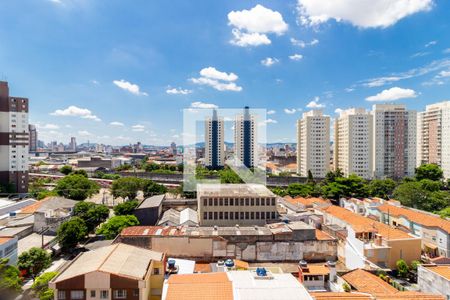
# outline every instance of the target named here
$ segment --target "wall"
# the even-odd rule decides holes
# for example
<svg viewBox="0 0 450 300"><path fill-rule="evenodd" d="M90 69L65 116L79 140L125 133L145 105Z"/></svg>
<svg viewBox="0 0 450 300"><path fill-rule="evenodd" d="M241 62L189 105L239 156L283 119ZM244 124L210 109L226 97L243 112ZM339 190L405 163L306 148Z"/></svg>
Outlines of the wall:
<svg viewBox="0 0 450 300"><path fill-rule="evenodd" d="M392 240L387 241L387 245L391 247L389 254L389 258L388 262L387 267L392 269L396 269L396 264L397 260L401 259L405 260L409 266L413 260L420 260L421 256L421 238L410 238L412 239Z"/></svg>
<svg viewBox="0 0 450 300"><path fill-rule="evenodd" d="M450 281L441 276L440 276L424 267L421 265L419 265L418 270L418 284L421 291L427 293L440 294L446 296L446 299L450 299Z"/></svg>

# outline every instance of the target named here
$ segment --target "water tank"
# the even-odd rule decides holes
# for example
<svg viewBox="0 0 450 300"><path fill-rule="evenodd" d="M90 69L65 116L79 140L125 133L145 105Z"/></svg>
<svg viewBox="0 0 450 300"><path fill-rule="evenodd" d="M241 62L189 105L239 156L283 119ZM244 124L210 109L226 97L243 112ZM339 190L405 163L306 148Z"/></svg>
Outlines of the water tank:
<svg viewBox="0 0 450 300"><path fill-rule="evenodd" d="M11 217L15 217L16 216L16 212L14 211L15 212L10 212L9 215Z"/></svg>
<svg viewBox="0 0 450 300"><path fill-rule="evenodd" d="M171 259L169 259L168 262L168 268L170 269L174 269L175 267L175 260Z"/></svg>
<svg viewBox="0 0 450 300"><path fill-rule="evenodd" d="M217 263L218 266L223 266L224 265L224 261L223 260L219 260Z"/></svg>
<svg viewBox="0 0 450 300"><path fill-rule="evenodd" d="M225 262L225 266L229 268L235 267L234 266L234 261L231 259L227 259Z"/></svg>
<svg viewBox="0 0 450 300"><path fill-rule="evenodd" d="M267 272L266 269L261 267L262 268L258 267L256 270L257 275L263 277L267 276Z"/></svg>

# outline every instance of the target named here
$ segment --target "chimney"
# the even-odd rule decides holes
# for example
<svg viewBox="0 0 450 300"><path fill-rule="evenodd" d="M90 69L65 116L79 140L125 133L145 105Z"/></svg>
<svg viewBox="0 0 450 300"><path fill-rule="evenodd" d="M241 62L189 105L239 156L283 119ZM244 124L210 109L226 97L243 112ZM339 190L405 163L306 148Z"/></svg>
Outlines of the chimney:
<svg viewBox="0 0 450 300"><path fill-rule="evenodd" d="M329 279L330 282L336 282L337 280L336 266L336 262L331 261L327 261L327 265L328 267L330 272Z"/></svg>
<svg viewBox="0 0 450 300"><path fill-rule="evenodd" d="M382 235L378 234L375 234L374 244L377 246L382 246Z"/></svg>

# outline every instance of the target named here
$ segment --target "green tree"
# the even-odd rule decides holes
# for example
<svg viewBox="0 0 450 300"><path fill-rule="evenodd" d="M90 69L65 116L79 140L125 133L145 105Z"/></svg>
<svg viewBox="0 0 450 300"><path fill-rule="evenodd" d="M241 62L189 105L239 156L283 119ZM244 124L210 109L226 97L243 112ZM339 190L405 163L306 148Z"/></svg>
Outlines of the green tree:
<svg viewBox="0 0 450 300"><path fill-rule="evenodd" d="M72 173L73 169L72 166L68 165L65 165L63 166L59 169L60 173L64 174L65 175L70 175L68 174Z"/></svg>
<svg viewBox="0 0 450 300"><path fill-rule="evenodd" d="M403 278L407 277L409 270L409 268L406 262L402 259L401 259L396 262L398 276Z"/></svg>
<svg viewBox="0 0 450 300"><path fill-rule="evenodd" d="M11 183L1 183L0 186L0 194L4 194L11 193L15 192L14 187L15 186Z"/></svg>
<svg viewBox="0 0 450 300"><path fill-rule="evenodd" d="M283 197L287 195L288 195L287 190L283 188L279 187L275 187L270 189L272 190L271 191L275 194L279 196Z"/></svg>
<svg viewBox="0 0 450 300"><path fill-rule="evenodd" d="M442 180L443 176L443 171L438 165L434 164L424 164L415 169L415 176L417 181L421 181L423 179L428 179L433 181L437 181Z"/></svg>
<svg viewBox="0 0 450 300"><path fill-rule="evenodd" d="M144 180L142 184L142 188L144 195L144 197L149 197L151 196L164 194L167 192L167 188L164 185L160 184L157 183L151 180Z"/></svg>
<svg viewBox="0 0 450 300"><path fill-rule="evenodd" d="M25 271L27 275L31 276L34 279L40 273L51 265L51 255L42 249L37 247L34 247L29 250L21 253L18 258L18 268Z"/></svg>
<svg viewBox="0 0 450 300"><path fill-rule="evenodd" d="M84 238L88 233L88 229L86 225L84 220L79 217L72 217L71 219L61 224L57 231L57 236L59 243L64 250L72 249L76 247L80 241L84 239Z"/></svg>
<svg viewBox="0 0 450 300"><path fill-rule="evenodd" d="M442 187L442 183L439 181L435 181L428 179L423 179L419 181L423 189L432 192L439 191Z"/></svg>
<svg viewBox="0 0 450 300"><path fill-rule="evenodd" d="M77 175L81 175L87 178L88 178L88 176L87 172L83 169L79 169L77 170L73 170L71 174Z"/></svg>
<svg viewBox="0 0 450 300"><path fill-rule="evenodd" d="M147 172L152 172L156 170L160 169L160 165L157 164L152 162L152 163L145 164L144 166L144 170Z"/></svg>
<svg viewBox="0 0 450 300"><path fill-rule="evenodd" d="M70 174L59 180L56 185L55 190L58 194L58 195L63 196L70 199L77 200L83 200L91 196L99 191L99 185L93 181L90 180L84 176L79 174Z"/></svg>
<svg viewBox="0 0 450 300"><path fill-rule="evenodd" d="M324 180L324 184L327 184L335 181L335 179L340 177L344 177L344 175L340 169L335 170L337 171L329 171L326 175Z"/></svg>
<svg viewBox="0 0 450 300"><path fill-rule="evenodd" d="M79 217L84 220L89 232L92 232L96 227L107 219L109 215L109 209L105 205L97 204L90 202L80 201L75 205L74 210L74 216Z"/></svg>
<svg viewBox="0 0 450 300"><path fill-rule="evenodd" d="M396 200L400 201L402 205L417 208L421 208L424 202L428 200L429 192L424 190L420 182L413 181L411 182L406 182L399 185L394 191L393 195Z"/></svg>
<svg viewBox="0 0 450 300"><path fill-rule="evenodd" d="M446 191L434 191L436 192L431 192L429 196L429 201L424 203L421 208L421 209L432 212L437 211L439 211L446 208L450 206L450 193Z"/></svg>
<svg viewBox="0 0 450 300"><path fill-rule="evenodd" d="M381 198L388 199L394 190L396 186L396 184L394 180L390 179L373 179L368 185L368 194L373 197L377 197Z"/></svg>
<svg viewBox="0 0 450 300"><path fill-rule="evenodd" d="M135 199L137 196L138 191L142 189L143 181L142 179L135 177L123 177L113 181L111 190L112 194L115 198L119 197L131 199Z"/></svg>
<svg viewBox="0 0 450 300"><path fill-rule="evenodd" d="M5 297L6 300L10 297L13 298L13 296L18 294L21 290L21 284L20 273L16 266L8 265L8 258L0 258L0 293L1 297Z"/></svg>
<svg viewBox="0 0 450 300"><path fill-rule="evenodd" d="M351 288L348 283L344 282L342 285L342 287L345 293L346 291L347 293L351 291Z"/></svg>
<svg viewBox="0 0 450 300"><path fill-rule="evenodd" d="M308 170L307 179L306 183L309 184L315 184L314 178L312 173L311 170Z"/></svg>
<svg viewBox="0 0 450 300"><path fill-rule="evenodd" d="M53 279L57 274L57 272L46 272L37 277L34 282L31 288L36 296L38 296L40 300L41 300L53 299L49 296L53 296L53 290L49 288L48 284L52 278Z"/></svg>
<svg viewBox="0 0 450 300"><path fill-rule="evenodd" d="M450 206L447 207L438 211L437 210L437 214L438 214L443 218L450 218Z"/></svg>
<svg viewBox="0 0 450 300"><path fill-rule="evenodd" d="M302 197L306 197L312 194L313 188L311 185L307 184L295 183L291 183L293 184L289 184L286 191L288 195L289 195L292 197L300 196Z"/></svg>
<svg viewBox="0 0 450 300"><path fill-rule="evenodd" d="M243 183L242 179L232 170L227 168L220 171L219 174L221 183L233 183L231 184Z"/></svg>
<svg viewBox="0 0 450 300"><path fill-rule="evenodd" d="M420 261L414 260L411 262L411 270L417 271L418 267L418 265L422 264L421 263Z"/></svg>
<svg viewBox="0 0 450 300"><path fill-rule="evenodd" d="M136 200L130 200L132 201L127 201L119 204L114 207L114 213L116 216L123 215L132 215L134 210L138 205L138 201Z"/></svg>
<svg viewBox="0 0 450 300"><path fill-rule="evenodd" d="M367 195L368 188L364 179L356 175L352 174L347 177L333 177L333 181L322 186L322 195L327 198L330 198L338 200L342 197L366 197ZM330 178L332 177L330 174Z"/></svg>
<svg viewBox="0 0 450 300"><path fill-rule="evenodd" d="M122 230L123 229L130 226L134 226L139 225L139 222L137 218L133 215L127 215L123 216L115 216L111 218L105 223L103 223L97 231L96 233L99 234L103 235L108 239L112 239L116 237Z"/></svg>

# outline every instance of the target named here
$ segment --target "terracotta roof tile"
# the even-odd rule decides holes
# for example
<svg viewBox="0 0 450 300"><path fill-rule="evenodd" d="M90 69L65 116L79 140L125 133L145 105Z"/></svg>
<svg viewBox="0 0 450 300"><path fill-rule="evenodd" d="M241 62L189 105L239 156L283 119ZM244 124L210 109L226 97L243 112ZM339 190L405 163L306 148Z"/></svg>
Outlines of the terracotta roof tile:
<svg viewBox="0 0 450 300"><path fill-rule="evenodd" d="M423 267L430 271L431 271L445 278L450 281L450 265L437 265L435 266L425 266Z"/></svg>
<svg viewBox="0 0 450 300"><path fill-rule="evenodd" d="M289 196L284 197L284 199L288 202L295 205L299 205L300 204L305 206L306 207L312 207L314 203L315 204L330 204L329 200L321 199L323 198L310 197L304 198L306 197L297 197L293 198Z"/></svg>
<svg viewBox="0 0 450 300"><path fill-rule="evenodd" d="M336 239L332 237L332 236L325 232L321 230L317 229L316 230L316 239L319 240L334 240Z"/></svg>
<svg viewBox="0 0 450 300"><path fill-rule="evenodd" d="M326 275L330 273L330 272L329 268L325 265L308 265L308 269L302 273L306 274L304 275Z"/></svg>
<svg viewBox="0 0 450 300"><path fill-rule="evenodd" d="M13 237L0 237L0 245L2 245L13 239Z"/></svg>
<svg viewBox="0 0 450 300"><path fill-rule="evenodd" d="M208 263L197 263L197 261L194 268L194 272L197 273L208 273L212 272L211 265Z"/></svg>
<svg viewBox="0 0 450 300"><path fill-rule="evenodd" d="M344 280L359 292L371 294L393 294L398 292L398 290L377 276L371 273L361 269L356 269L342 276Z"/></svg>
<svg viewBox="0 0 450 300"><path fill-rule="evenodd" d="M309 294L315 299L318 300L327 300L342 299L355 300L359 300L372 299L372 297L366 294L353 293L339 292L313 292Z"/></svg>
<svg viewBox="0 0 450 300"><path fill-rule="evenodd" d="M22 214L32 214L36 212L45 202L51 199L51 197L47 197L32 204L21 209L20 212Z"/></svg>
<svg viewBox="0 0 450 300"><path fill-rule="evenodd" d="M167 282L168 286L166 300L177 300L181 299L186 300L229 300L233 299L233 291L232 284L225 273L220 273L191 274L175 275L170 276Z"/></svg>

